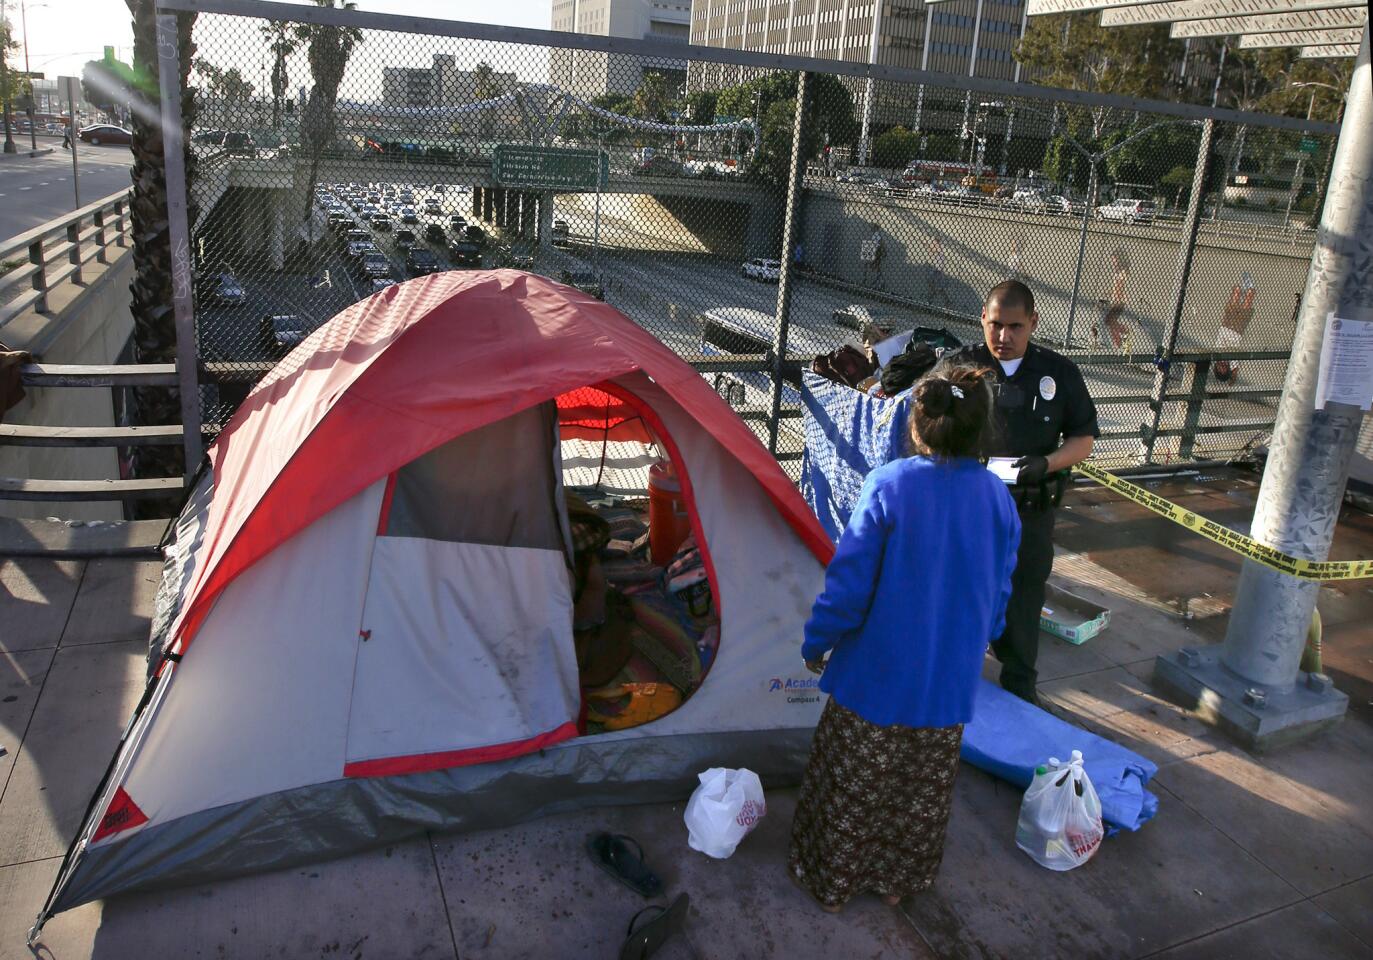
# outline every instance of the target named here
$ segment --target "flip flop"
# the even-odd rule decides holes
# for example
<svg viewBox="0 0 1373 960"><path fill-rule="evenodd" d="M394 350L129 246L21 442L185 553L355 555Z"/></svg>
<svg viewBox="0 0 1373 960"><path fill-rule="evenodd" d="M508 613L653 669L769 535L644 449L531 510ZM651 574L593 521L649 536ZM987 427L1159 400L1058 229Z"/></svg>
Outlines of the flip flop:
<svg viewBox="0 0 1373 960"><path fill-rule="evenodd" d="M683 928L689 909L689 895L683 892L667 907L651 905L638 913L630 921L626 938L619 955L620 960L646 960L668 939ZM635 924L642 916L651 911L658 912L636 929Z"/></svg>
<svg viewBox="0 0 1373 960"><path fill-rule="evenodd" d="M642 847L631 837L601 832L588 836L586 846L594 862L613 877L644 897L656 896L662 889L661 880L645 865Z"/></svg>

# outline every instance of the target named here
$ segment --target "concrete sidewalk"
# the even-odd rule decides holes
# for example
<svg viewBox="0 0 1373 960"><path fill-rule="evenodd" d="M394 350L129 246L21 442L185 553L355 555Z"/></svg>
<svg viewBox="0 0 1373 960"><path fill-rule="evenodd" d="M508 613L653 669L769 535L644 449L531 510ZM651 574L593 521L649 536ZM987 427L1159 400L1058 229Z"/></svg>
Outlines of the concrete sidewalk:
<svg viewBox="0 0 1373 960"><path fill-rule="evenodd" d="M944 863L935 889L893 910L865 897L837 916L824 915L787 881L783 867L795 791L770 790L768 816L730 861L712 861L688 849L680 804L585 811L482 834L432 836L345 860L170 892L120 897L57 916L46 928L41 955L61 960L87 957L608 958L616 956L627 924L644 902L593 867L581 847L593 828L629 833L640 840L671 893L689 892L693 906L687 932L656 955L663 958L979 957L994 958L1373 958L1373 588L1365 581L1322 589L1327 669L1353 700L1348 718L1334 731L1267 757L1249 755L1149 690L1153 656L1221 637L1238 567L1235 558L1098 488L1073 491L1060 518L1057 581L1113 608L1110 630L1080 648L1045 637L1041 691L1060 714L1155 759L1160 812L1141 832L1108 839L1090 864L1066 875L1041 870L1013 846L1020 792L966 765L960 773ZM0 958L32 956L22 942L141 689L148 620L159 565L117 561L63 562L0 561L0 743L10 752L0 757ZM1256 487L1244 474L1163 482L1155 491L1232 526L1246 526ZM1352 513L1340 525L1333 556L1347 560L1373 555L1373 519Z"/></svg>

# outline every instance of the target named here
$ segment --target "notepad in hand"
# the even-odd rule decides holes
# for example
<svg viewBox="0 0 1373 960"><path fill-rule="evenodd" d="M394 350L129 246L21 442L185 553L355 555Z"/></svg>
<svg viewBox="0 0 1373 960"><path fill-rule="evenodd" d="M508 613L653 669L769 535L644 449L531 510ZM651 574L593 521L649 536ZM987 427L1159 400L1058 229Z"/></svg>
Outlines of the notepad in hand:
<svg viewBox="0 0 1373 960"><path fill-rule="evenodd" d="M987 468L996 476L1007 484L1014 484L1018 478L1019 469L1013 466L1017 458L1005 457L993 457L988 460Z"/></svg>

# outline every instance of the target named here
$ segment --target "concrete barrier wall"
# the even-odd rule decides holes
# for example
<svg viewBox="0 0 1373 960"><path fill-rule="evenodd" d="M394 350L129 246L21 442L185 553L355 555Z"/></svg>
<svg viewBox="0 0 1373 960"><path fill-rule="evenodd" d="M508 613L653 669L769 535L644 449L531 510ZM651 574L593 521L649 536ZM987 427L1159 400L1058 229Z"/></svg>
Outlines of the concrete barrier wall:
<svg viewBox="0 0 1373 960"><path fill-rule="evenodd" d="M133 276L132 250L111 248L111 262L107 267L92 263L83 268L88 282L83 288L64 283L50 291L51 315L23 314L4 329L5 342L12 348L30 350L43 362L65 364L109 364L115 362L131 336L133 327L129 286ZM119 474L115 448L80 448L0 446L0 476L34 479L115 479ZM3 415L4 422L51 426L111 426L115 423L111 390L107 388L28 388L26 399ZM27 518L58 516L64 519L123 519L122 505L118 502L98 503L35 502L0 500L0 516Z"/></svg>
<svg viewBox="0 0 1373 960"><path fill-rule="evenodd" d="M976 318L984 291L1013 274L1027 281L1036 294L1044 332L1059 337L1066 331L1081 230L1081 219L1033 215L1003 209L958 207L936 203L853 198L808 190L802 212L800 238L804 258L816 271L874 290ZM1208 236L1204 225L1193 262L1178 349L1210 349L1233 290L1247 273L1256 287L1253 315L1239 350L1286 350L1292 342L1294 305L1305 287L1312 245ZM1120 250L1127 264L1126 313L1139 326L1149 353L1164 334L1172 306L1181 232L1179 228L1093 223L1089 227L1074 330L1075 341L1087 336L1101 309L1096 300L1112 295L1114 254ZM882 252L875 263L864 262L862 245L876 235Z"/></svg>

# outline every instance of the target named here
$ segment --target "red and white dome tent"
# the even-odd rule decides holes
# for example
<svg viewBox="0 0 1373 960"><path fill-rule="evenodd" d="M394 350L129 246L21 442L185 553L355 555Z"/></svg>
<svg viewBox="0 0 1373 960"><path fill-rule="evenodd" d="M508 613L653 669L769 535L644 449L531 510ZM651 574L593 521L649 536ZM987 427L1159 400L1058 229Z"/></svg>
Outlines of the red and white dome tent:
<svg viewBox="0 0 1373 960"><path fill-rule="evenodd" d="M546 278L514 271L436 273L389 289L348 308L307 338L251 393L210 450L211 466L179 518L154 634L166 652L70 850L39 923L55 912L122 891L185 884L339 856L432 829L482 829L577 806L681 798L707 766L748 766L767 778L799 776L819 710L818 698L786 696L786 679L806 677L799 653L802 628L832 549L821 527L776 461L696 371L615 309ZM675 712L631 729L581 737L560 439L592 430L617 441L656 442L678 471L721 621L718 653L699 687Z"/></svg>

